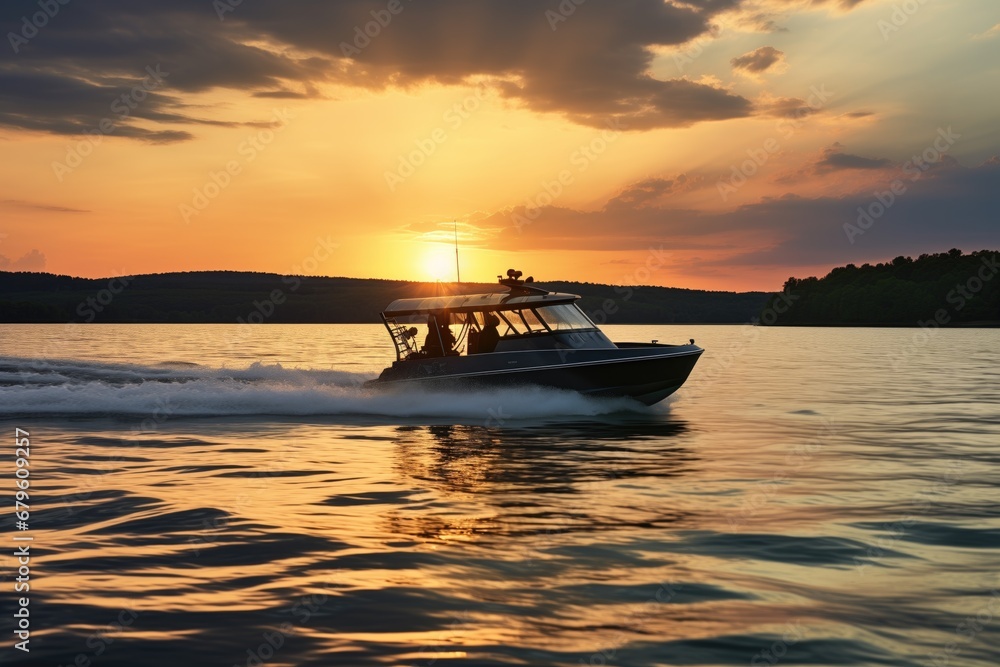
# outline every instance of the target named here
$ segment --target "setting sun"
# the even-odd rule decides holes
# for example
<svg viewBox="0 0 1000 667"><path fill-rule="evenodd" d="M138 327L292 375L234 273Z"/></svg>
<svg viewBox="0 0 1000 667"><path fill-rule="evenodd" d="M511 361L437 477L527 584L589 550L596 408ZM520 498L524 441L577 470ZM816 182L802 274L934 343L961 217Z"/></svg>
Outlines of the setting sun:
<svg viewBox="0 0 1000 667"><path fill-rule="evenodd" d="M426 245L423 255L421 266L426 278L435 281L454 281L456 277L455 251L453 247L444 244L432 243Z"/></svg>

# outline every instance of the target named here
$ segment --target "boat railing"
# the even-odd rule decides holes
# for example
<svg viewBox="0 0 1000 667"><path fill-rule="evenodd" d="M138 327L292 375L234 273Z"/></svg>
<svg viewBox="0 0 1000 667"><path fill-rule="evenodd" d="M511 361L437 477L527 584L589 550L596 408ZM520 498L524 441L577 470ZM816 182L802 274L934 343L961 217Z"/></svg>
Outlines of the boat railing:
<svg viewBox="0 0 1000 667"><path fill-rule="evenodd" d="M403 360L417 352L416 327L407 327L396 322L395 318L388 318L382 315L383 321L393 341L397 356L397 360Z"/></svg>

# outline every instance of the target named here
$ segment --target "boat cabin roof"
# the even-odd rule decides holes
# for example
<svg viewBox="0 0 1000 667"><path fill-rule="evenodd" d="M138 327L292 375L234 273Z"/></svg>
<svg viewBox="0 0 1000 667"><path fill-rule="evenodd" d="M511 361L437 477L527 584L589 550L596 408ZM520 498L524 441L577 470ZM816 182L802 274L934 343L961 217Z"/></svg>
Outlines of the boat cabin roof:
<svg viewBox="0 0 1000 667"><path fill-rule="evenodd" d="M497 293L445 296L440 297L400 299L391 303L382 313L387 317L396 317L445 311L461 313L509 310L572 303L582 297L570 293L517 294L499 292Z"/></svg>

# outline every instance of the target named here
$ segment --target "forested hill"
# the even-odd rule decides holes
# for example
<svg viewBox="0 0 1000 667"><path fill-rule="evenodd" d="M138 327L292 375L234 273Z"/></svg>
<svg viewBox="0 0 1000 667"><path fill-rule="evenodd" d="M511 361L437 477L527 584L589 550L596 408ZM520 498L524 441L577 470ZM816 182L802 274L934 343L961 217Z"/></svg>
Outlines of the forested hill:
<svg viewBox="0 0 1000 667"><path fill-rule="evenodd" d="M946 326L1000 326L1000 251L983 250L969 254L954 249L946 253L922 255L915 259L900 256L888 263L853 265L835 268L823 278L788 279L784 287L786 298L772 298L761 317L762 323L779 325L914 326L933 326L930 322Z"/></svg>
<svg viewBox="0 0 1000 667"><path fill-rule="evenodd" d="M107 279L86 279L42 273L0 272L0 322L44 323L87 322L110 323L225 323L250 322L291 323L346 323L379 322L379 312L396 298L493 291L499 286L465 283L460 286L385 280L288 276L262 273L220 271L155 274ZM547 289L583 295L582 307L600 323L745 323L757 316L769 296L764 292L736 293L653 287L617 287L592 283L538 282Z"/></svg>

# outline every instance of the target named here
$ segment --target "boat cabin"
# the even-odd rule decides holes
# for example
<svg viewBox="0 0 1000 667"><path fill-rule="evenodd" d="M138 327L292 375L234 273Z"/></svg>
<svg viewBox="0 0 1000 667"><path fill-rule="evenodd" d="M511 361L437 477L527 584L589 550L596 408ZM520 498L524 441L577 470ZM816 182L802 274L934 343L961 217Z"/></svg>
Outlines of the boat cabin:
<svg viewBox="0 0 1000 667"><path fill-rule="evenodd" d="M508 288L507 292L422 298L401 299L393 302L380 315L393 340L398 361L447 356L472 355L546 349L599 349L616 347L575 303L582 297L573 294L552 292L533 286L531 278L520 280L521 272L510 270L506 280L501 278L499 283ZM424 330L412 325L425 325Z"/></svg>

